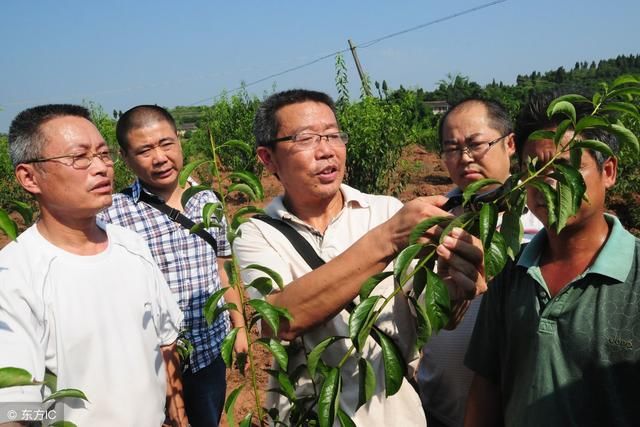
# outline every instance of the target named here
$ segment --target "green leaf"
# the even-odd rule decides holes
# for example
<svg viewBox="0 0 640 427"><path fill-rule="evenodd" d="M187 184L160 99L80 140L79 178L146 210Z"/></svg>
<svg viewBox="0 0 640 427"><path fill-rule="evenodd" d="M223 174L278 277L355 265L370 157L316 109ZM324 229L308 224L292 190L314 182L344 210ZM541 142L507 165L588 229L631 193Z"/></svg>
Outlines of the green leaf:
<svg viewBox="0 0 640 427"><path fill-rule="evenodd" d="M616 78L614 81L611 85L611 89L614 89L620 86L627 84L636 84L640 83L640 82L635 76L627 74L628 75L622 75Z"/></svg>
<svg viewBox="0 0 640 427"><path fill-rule="evenodd" d="M370 362L364 358L360 358L358 361L359 381L359 392L358 403L356 407L356 411L361 406L367 403L372 398L376 388L376 375Z"/></svg>
<svg viewBox="0 0 640 427"><path fill-rule="evenodd" d="M244 386L244 383L231 392L226 399L224 406L224 409L227 416L228 426L235 426L236 424L234 416L234 409L236 401L238 397Z"/></svg>
<svg viewBox="0 0 640 427"><path fill-rule="evenodd" d="M51 424L50 423L50 427L77 427L77 425L69 421L65 421L61 420L63 421L57 421Z"/></svg>
<svg viewBox="0 0 640 427"><path fill-rule="evenodd" d="M35 384L32 375L27 371L21 368L11 367L4 367L0 369L0 389L2 388L18 386L31 385Z"/></svg>
<svg viewBox="0 0 640 427"><path fill-rule="evenodd" d="M247 156L251 156L253 153L253 149L251 145L241 140L233 139L227 141L222 144L218 145L217 150L224 149L232 148L244 152Z"/></svg>
<svg viewBox="0 0 640 427"><path fill-rule="evenodd" d="M341 427L356 427L356 425L352 420L350 416L343 410L339 407L337 415L340 426Z"/></svg>
<svg viewBox="0 0 640 427"><path fill-rule="evenodd" d="M279 384L281 390L284 394L290 401L295 402L296 400L295 389L289 378L285 372L279 371L277 374L276 378Z"/></svg>
<svg viewBox="0 0 640 427"><path fill-rule="evenodd" d="M360 352L369 333L370 327L367 327L370 321L377 302L380 300L381 296L377 295L376 296L370 297L360 302L351 313L349 319L349 335L357 351Z"/></svg>
<svg viewBox="0 0 640 427"><path fill-rule="evenodd" d="M621 147L628 146L631 148L636 156L640 153L640 145L638 140L634 133L622 125L618 124L612 124L609 129L616 136L619 141Z"/></svg>
<svg viewBox="0 0 640 427"><path fill-rule="evenodd" d="M568 119L561 121L560 123L557 127L554 136L553 140L556 147L561 143L565 134L569 128L573 125L572 121Z"/></svg>
<svg viewBox="0 0 640 427"><path fill-rule="evenodd" d="M235 288L240 281L235 268L234 267L234 263L230 260L226 260L223 265L225 272L227 275L230 286L235 289Z"/></svg>
<svg viewBox="0 0 640 427"><path fill-rule="evenodd" d="M16 212L20 214L25 224L31 224L33 221L33 210L31 206L27 203L22 201L16 200L11 200L11 204Z"/></svg>
<svg viewBox="0 0 640 427"><path fill-rule="evenodd" d="M384 371L385 383L385 393L386 397L396 394L401 387L406 368L406 364L399 350L393 340L380 330L372 329L372 332L377 335L382 349Z"/></svg>
<svg viewBox="0 0 640 427"><path fill-rule="evenodd" d="M570 185L568 185L559 180L556 182L556 203L557 213L556 211L557 221L556 228L559 233L565 226L567 221L574 213L573 209L574 205L573 200L573 190Z"/></svg>
<svg viewBox="0 0 640 427"><path fill-rule="evenodd" d="M557 100L552 101L547 109L547 116L550 118L557 114L563 114L570 118L573 123L577 122L576 121L576 113L575 108L571 102L564 100Z"/></svg>
<svg viewBox="0 0 640 427"><path fill-rule="evenodd" d="M432 327L427 314L425 307L418 303L418 302L415 298L409 297L409 300L413 306L416 314L416 334L417 332L416 349L419 351L428 341L432 334Z"/></svg>
<svg viewBox="0 0 640 427"><path fill-rule="evenodd" d="M426 270L434 267L421 266L417 268L414 272L412 283L413 289L413 294L417 299L421 295L424 290L426 286L427 281L427 277ZM435 254L435 250L433 247L431 253L427 256L431 256Z"/></svg>
<svg viewBox="0 0 640 427"><path fill-rule="evenodd" d="M500 228L500 232L504 238L507 254L513 261L520 250L520 247L524 233L523 226L521 221L522 209L512 209L507 211L503 214L501 227Z"/></svg>
<svg viewBox="0 0 640 427"><path fill-rule="evenodd" d="M212 294L208 297L206 301L203 309L203 313L206 320L209 325L213 324L214 316L214 312L217 307L219 302L223 295L229 288L223 287Z"/></svg>
<svg viewBox="0 0 640 427"><path fill-rule="evenodd" d="M553 175L557 180L571 187L572 199L571 201L572 205L572 214L578 211L581 205L583 197L586 191L586 185L583 177L579 170L572 166L570 167L560 163L554 164L555 171Z"/></svg>
<svg viewBox="0 0 640 427"><path fill-rule="evenodd" d="M318 402L318 421L320 427L332 427L339 408L339 398L341 386L341 377L339 369L334 367L335 368L330 368L328 374L323 383L320 392Z"/></svg>
<svg viewBox="0 0 640 427"><path fill-rule="evenodd" d="M466 212L453 219L443 230L439 239L439 244L441 244L444 238L451 233L454 228L459 227L465 229L469 228L468 227L478 215L477 213L473 212Z"/></svg>
<svg viewBox="0 0 640 427"><path fill-rule="evenodd" d="M326 350L327 347L336 342L343 339L346 339L347 337L336 336L332 336L327 338L323 340L318 344L314 347L307 357L307 368L309 371L311 378L315 377L318 364L321 358L322 353Z"/></svg>
<svg viewBox="0 0 640 427"><path fill-rule="evenodd" d="M267 267L257 264L251 264L246 267L246 269L253 269L258 270L268 275L276 284L280 290L284 289L283 279L277 272Z"/></svg>
<svg viewBox="0 0 640 427"><path fill-rule="evenodd" d="M485 253L485 271L487 278L493 278L503 269L507 261L507 247L503 237L500 233L494 233L491 244Z"/></svg>
<svg viewBox="0 0 640 427"><path fill-rule="evenodd" d="M185 208L190 198L196 194L203 191L210 190L210 189L211 188L206 185L198 185L187 188L184 192L181 197L181 205Z"/></svg>
<svg viewBox="0 0 640 427"><path fill-rule="evenodd" d="M611 98L628 95L631 96L640 96L640 87L636 87L630 86L632 87L626 87L615 89L608 93L608 97Z"/></svg>
<svg viewBox="0 0 640 427"><path fill-rule="evenodd" d="M204 223L200 222L199 223L195 223L189 230L190 234L197 234L197 233L205 228Z"/></svg>
<svg viewBox="0 0 640 427"><path fill-rule="evenodd" d="M578 122L575 127L575 134L580 134L584 130L590 128L605 128L609 126L609 122L603 118L595 116L586 116L581 118Z"/></svg>
<svg viewBox="0 0 640 427"><path fill-rule="evenodd" d="M272 338L269 339L268 347L270 351L279 365L282 370L286 372L288 365L288 355L285 347L281 344L279 340Z"/></svg>
<svg viewBox="0 0 640 427"><path fill-rule="evenodd" d="M258 177L252 173L247 171L236 171L229 174L229 178L234 182L239 183L243 183L250 187L252 191L255 195L258 200L262 200L264 198L264 194L263 187Z"/></svg>
<svg viewBox="0 0 640 427"><path fill-rule="evenodd" d="M556 98L551 102L549 107L553 107L557 103L562 101L572 103L580 103L578 102L590 103L591 101L587 98L581 95L577 94L565 94L567 95L558 96L560 97Z"/></svg>
<svg viewBox="0 0 640 427"><path fill-rule="evenodd" d="M262 276L255 279L249 284L248 283L247 287L253 287L264 296L268 295L272 292L273 288L272 283L273 283L271 278Z"/></svg>
<svg viewBox="0 0 640 427"><path fill-rule="evenodd" d="M253 415L253 412L248 412L243 419L239 424L239 427L251 427L252 424L251 423Z"/></svg>
<svg viewBox="0 0 640 427"><path fill-rule="evenodd" d="M547 130L537 130L533 132L532 132L527 139L528 141L545 140L550 139L548 140L553 140L555 135L555 132Z"/></svg>
<svg viewBox="0 0 640 427"><path fill-rule="evenodd" d="M413 245L417 243L418 239L422 237L426 231L434 226L439 224L444 221L450 220L450 218L441 216L437 216L435 217L431 217L417 224L411 232L409 238L409 245Z"/></svg>
<svg viewBox="0 0 640 427"><path fill-rule="evenodd" d="M237 335L240 330L240 327L235 327L229 332L223 340L221 346L221 355L224 362L227 367L232 367L233 357L233 351Z"/></svg>
<svg viewBox="0 0 640 427"><path fill-rule="evenodd" d="M379 284L385 279L394 273L389 271L383 271L385 272L378 273L370 277L365 281L361 287L359 292L359 296L361 300L368 298L371 293L375 288Z"/></svg>
<svg viewBox="0 0 640 427"><path fill-rule="evenodd" d="M419 244L415 244L406 247L405 249L400 252L394 261L394 273L395 278L398 283L402 283L404 273L411 263L415 258L423 247L423 245Z"/></svg>
<svg viewBox="0 0 640 427"><path fill-rule="evenodd" d="M18 229L17 225L9 216L3 209L0 209L0 228L11 240L16 240L18 233Z"/></svg>
<svg viewBox="0 0 640 427"><path fill-rule="evenodd" d="M184 166L179 175L179 180L178 182L180 186L184 188L189 178L193 171L201 165L207 163L211 163L214 161L211 159L206 159L202 160L198 160L191 162Z"/></svg>
<svg viewBox="0 0 640 427"><path fill-rule="evenodd" d="M208 322L209 327L210 325L217 319L219 315L225 311L230 310L238 311L237 305L233 303L225 303L220 306L216 306L210 316L211 316L211 322ZM207 316L207 322L209 319Z"/></svg>
<svg viewBox="0 0 640 427"><path fill-rule="evenodd" d="M614 154L610 147L606 144L597 140L588 139L584 140L576 140L572 145L573 148L584 148L600 152L607 158L615 155Z"/></svg>
<svg viewBox="0 0 640 427"><path fill-rule="evenodd" d="M570 154L570 162L571 166L577 169L579 169L581 164L582 154L582 149L578 148L575 148L575 144L572 144L572 150L571 148L569 152Z"/></svg>
<svg viewBox="0 0 640 427"><path fill-rule="evenodd" d="M217 202L213 203L206 203L203 208L202 213L204 226L209 229L213 224L211 220L212 216L216 218L216 225L219 226L222 221L223 215L223 207L221 202Z"/></svg>
<svg viewBox="0 0 640 427"><path fill-rule="evenodd" d="M48 369L46 369L44 375L43 384L47 386L51 393L57 391L57 376L52 372Z"/></svg>
<svg viewBox="0 0 640 427"><path fill-rule="evenodd" d="M70 389L62 389L57 391L53 393L43 400L43 403L49 401L56 401L65 398L74 398L81 399L85 401L89 401L86 396L81 390L68 388Z"/></svg>
<svg viewBox="0 0 640 427"><path fill-rule="evenodd" d="M490 185L499 184L503 184L499 180L486 178L473 182L466 187L463 193L463 205L465 205L470 201L471 197L477 193L482 188Z"/></svg>
<svg viewBox="0 0 640 427"><path fill-rule="evenodd" d="M245 194L251 201L255 201L258 200L257 196L254 192L252 188L248 185L244 183L233 183L235 184L231 184L228 188L228 193L231 193L235 191Z"/></svg>
<svg viewBox="0 0 640 427"><path fill-rule="evenodd" d="M548 220L548 224L550 227L554 225L557 220L555 212L556 212L555 205L555 192L553 188L547 183L537 179L530 181L527 185L532 187L541 192L545 200L547 210Z"/></svg>
<svg viewBox="0 0 640 427"><path fill-rule="evenodd" d="M260 316L267 323L275 335L279 330L281 312L277 308L265 301L256 299L248 300L248 303Z"/></svg>
<svg viewBox="0 0 640 427"><path fill-rule="evenodd" d="M491 240L496 228L498 219L498 209L494 203L483 203L479 213L479 222L480 238L484 247L486 247L490 244Z"/></svg>
<svg viewBox="0 0 640 427"><path fill-rule="evenodd" d="M263 209L253 206L244 206L237 210L232 219L231 226L233 229L237 229L242 223L249 219L244 217L249 214L264 213Z"/></svg>
<svg viewBox="0 0 640 427"><path fill-rule="evenodd" d="M449 293L446 285L442 279L437 274L430 270L427 270L427 284L425 292L425 310L433 333L441 330L449 321L450 314L451 310Z"/></svg>
<svg viewBox="0 0 640 427"><path fill-rule="evenodd" d="M595 92L592 98L592 104L595 106L599 104L602 99L602 94L598 92Z"/></svg>
<svg viewBox="0 0 640 427"><path fill-rule="evenodd" d="M601 111L606 111L617 112L630 115L635 119L640 121L640 114L638 108L633 104L625 102L611 102L601 107Z"/></svg>

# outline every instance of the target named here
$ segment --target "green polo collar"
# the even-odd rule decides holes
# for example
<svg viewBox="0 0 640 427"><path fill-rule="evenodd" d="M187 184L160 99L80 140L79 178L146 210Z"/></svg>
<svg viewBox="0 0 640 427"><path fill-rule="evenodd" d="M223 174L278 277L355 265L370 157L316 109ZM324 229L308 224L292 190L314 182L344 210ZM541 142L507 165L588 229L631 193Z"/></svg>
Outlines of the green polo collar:
<svg viewBox="0 0 640 427"><path fill-rule="evenodd" d="M632 266L635 250L635 244L636 238L623 227L617 217L605 213L605 219L612 227L610 235L601 251L598 255L595 262L584 274L591 273L595 273L612 278L620 282L624 282L627 278ZM537 233L531 241L524 249L518 261L517 265L528 269L531 267L538 267L541 253L544 244L547 238L546 230L544 229Z"/></svg>

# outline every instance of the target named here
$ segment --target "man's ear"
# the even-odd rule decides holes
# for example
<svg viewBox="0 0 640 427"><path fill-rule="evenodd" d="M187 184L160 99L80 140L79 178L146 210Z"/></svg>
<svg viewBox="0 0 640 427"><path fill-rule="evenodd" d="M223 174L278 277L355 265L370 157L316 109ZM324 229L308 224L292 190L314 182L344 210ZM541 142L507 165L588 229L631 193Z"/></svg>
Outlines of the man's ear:
<svg viewBox="0 0 640 427"><path fill-rule="evenodd" d="M603 163L602 168L602 176L604 180L605 186L606 189L610 189L615 185L617 177L617 166L618 160L615 156L611 156Z"/></svg>
<svg viewBox="0 0 640 427"><path fill-rule="evenodd" d="M36 165L22 163L17 165L14 172L17 180L20 185L28 192L32 194L38 194L43 193L39 185L42 173L36 170Z"/></svg>
<svg viewBox="0 0 640 427"><path fill-rule="evenodd" d="M274 160L274 154L272 149L268 147L260 146L256 150L257 152L257 156L260 161L265 167L267 170L273 174L277 174L277 169Z"/></svg>
<svg viewBox="0 0 640 427"><path fill-rule="evenodd" d="M121 147L120 146L119 152L122 159L129 168L130 168L129 164L128 162L129 158L127 154L127 150Z"/></svg>
<svg viewBox="0 0 640 427"><path fill-rule="evenodd" d="M512 131L505 139L505 144L507 152L509 156L510 157L514 155L516 151L515 139L515 135Z"/></svg>

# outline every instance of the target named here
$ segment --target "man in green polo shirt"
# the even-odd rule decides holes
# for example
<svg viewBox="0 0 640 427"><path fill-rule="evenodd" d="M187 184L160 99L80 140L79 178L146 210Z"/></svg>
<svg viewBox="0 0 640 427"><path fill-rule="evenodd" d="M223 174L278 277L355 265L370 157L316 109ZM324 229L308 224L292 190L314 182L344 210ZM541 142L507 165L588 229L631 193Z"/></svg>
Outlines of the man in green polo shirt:
<svg viewBox="0 0 640 427"><path fill-rule="evenodd" d="M518 260L498 275L484 296L465 362L475 373L466 409L465 426L513 425L518 426L623 426L640 425L639 391L640 373L640 241L624 229L615 217L605 214L605 194L616 182L617 162L615 157L606 158L599 153L583 151L580 168L586 187L587 199L559 234L548 227L547 210L542 195L533 190L528 191L528 208L546 225L521 252ZM516 124L516 147L520 159L537 157L546 163L557 150L552 140L527 140L527 136L535 129L555 130L562 118L547 118L546 109L550 98L537 98L522 110ZM617 143L614 137L601 131L585 132L580 137L602 140L616 153Z"/></svg>

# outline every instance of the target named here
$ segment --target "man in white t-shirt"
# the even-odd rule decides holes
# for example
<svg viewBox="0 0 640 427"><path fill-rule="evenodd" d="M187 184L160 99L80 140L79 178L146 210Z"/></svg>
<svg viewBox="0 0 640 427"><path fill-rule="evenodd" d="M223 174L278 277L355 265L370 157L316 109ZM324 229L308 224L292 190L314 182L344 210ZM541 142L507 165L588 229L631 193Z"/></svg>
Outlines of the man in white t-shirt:
<svg viewBox="0 0 640 427"><path fill-rule="evenodd" d="M470 184L481 179L491 178L504 182L510 175L511 156L516 152L512 121L503 106L494 101L479 99L467 99L452 107L441 120L439 130L442 158L452 180L458 186L446 195L450 197L457 196ZM463 363L482 296L478 296L471 303L464 317L454 330L442 330L424 346L417 377L421 397L430 427L459 427L463 425L467 397L473 374ZM523 241L529 241L542 227L542 223L528 211L521 218L524 231Z"/></svg>
<svg viewBox="0 0 640 427"><path fill-rule="evenodd" d="M119 227L96 222L96 213L111 203L114 158L85 108L72 105L44 105L25 110L16 117L10 127L9 146L17 180L37 201L40 213L37 222L0 252L0 367L12 366L26 370L38 381L42 381L47 370L57 376L57 389L73 388L81 390L88 399L64 398L56 404L56 413L79 426L103 426L128 425L156 427L166 422L172 425L186 426L175 343L182 315L147 246L135 233ZM16 406L41 402L51 392L40 385L24 385L0 389L0 402L15 402ZM13 421L11 413L0 413L0 422Z"/></svg>

